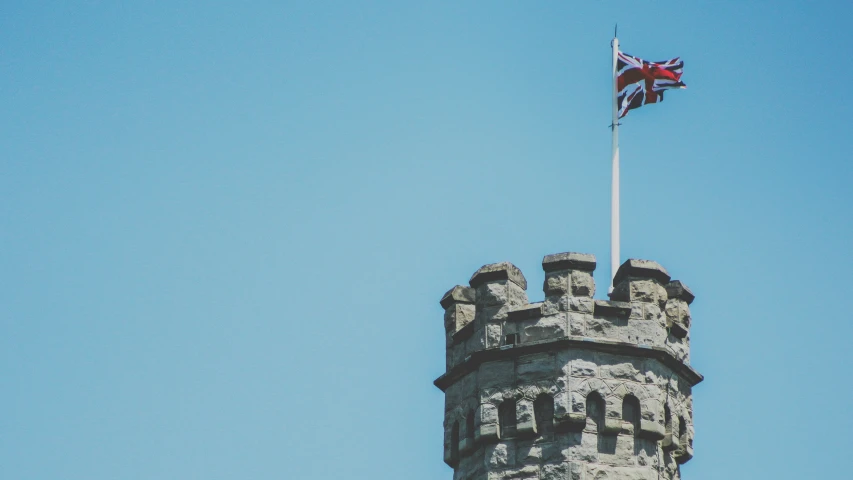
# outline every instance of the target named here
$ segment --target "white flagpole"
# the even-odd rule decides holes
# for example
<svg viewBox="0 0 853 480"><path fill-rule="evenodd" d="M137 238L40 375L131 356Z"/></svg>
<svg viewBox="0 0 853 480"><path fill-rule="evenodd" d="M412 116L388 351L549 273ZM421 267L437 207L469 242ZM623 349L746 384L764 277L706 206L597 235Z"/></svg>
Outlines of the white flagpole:
<svg viewBox="0 0 853 480"><path fill-rule="evenodd" d="M611 219L611 284L608 291L608 294L612 293L614 287L613 283L617 270L620 265L620 233L619 196L619 158L618 135L618 110L617 97L618 93L617 80L617 63L619 47L618 39L614 31L614 38L612 42L612 73L613 77L612 108L612 154Z"/></svg>

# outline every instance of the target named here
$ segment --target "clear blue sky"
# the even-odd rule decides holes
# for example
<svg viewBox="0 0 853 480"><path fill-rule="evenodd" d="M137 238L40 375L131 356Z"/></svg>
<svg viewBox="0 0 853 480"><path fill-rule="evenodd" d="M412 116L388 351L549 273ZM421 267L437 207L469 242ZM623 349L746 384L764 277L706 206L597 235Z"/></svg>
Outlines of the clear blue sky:
<svg viewBox="0 0 853 480"><path fill-rule="evenodd" d="M595 253L600 298L609 273L610 38L617 21L624 51L652 60L682 56L688 90L668 93L665 103L635 110L623 121L622 138L623 257L656 259L695 291L692 364L707 377L695 392L696 458L682 470L687 480L847 478L852 427L851 321L845 305L853 292L850 95L853 6L848 2L754 1L706 2L272 2L91 2L4 2L0 17L0 477L11 480L214 479L451 479L451 470L442 463L442 393L430 383L445 367L441 294L483 264L509 260L526 272L531 300L541 299L541 256L565 250Z"/></svg>

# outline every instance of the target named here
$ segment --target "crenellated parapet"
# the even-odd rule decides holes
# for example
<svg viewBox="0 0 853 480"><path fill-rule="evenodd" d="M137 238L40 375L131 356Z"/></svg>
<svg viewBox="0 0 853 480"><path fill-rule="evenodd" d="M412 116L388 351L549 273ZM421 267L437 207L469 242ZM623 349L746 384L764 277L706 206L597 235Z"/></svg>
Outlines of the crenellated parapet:
<svg viewBox="0 0 853 480"><path fill-rule="evenodd" d="M484 266L472 275L468 286L455 286L442 297L447 338L447 371L434 383L446 393L445 424L445 461L456 470L455 479L508 478L572 479L593 478L680 478L679 466L693 456L692 387L703 379L689 364L690 304L695 296L681 281L672 281L667 271L654 261L628 260L618 270L610 300L596 300L593 273L597 264L593 255L577 253L546 255L542 263L545 274L543 301L529 303L526 291L527 282L522 272L508 261Z"/></svg>
<svg viewBox="0 0 853 480"><path fill-rule="evenodd" d="M681 281L671 281L668 272L655 261L629 259L620 267L615 278L615 287L608 300L593 300L596 286L592 274L596 266L594 255L569 252L545 256L542 263L546 275L543 287L545 297L542 302L529 303L526 292L527 282L521 271L509 262L486 265L473 274L468 287L456 285L442 297L441 304L445 309L445 326L448 348L447 365L448 371L472 353L491 348L569 337L587 337L667 349L681 362L689 363L689 346L690 306L695 296Z"/></svg>

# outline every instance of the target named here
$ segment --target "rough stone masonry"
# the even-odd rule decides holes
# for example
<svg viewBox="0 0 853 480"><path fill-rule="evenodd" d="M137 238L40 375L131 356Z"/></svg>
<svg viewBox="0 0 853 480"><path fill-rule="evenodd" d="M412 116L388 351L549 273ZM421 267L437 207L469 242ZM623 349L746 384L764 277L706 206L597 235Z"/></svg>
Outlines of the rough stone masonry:
<svg viewBox="0 0 853 480"><path fill-rule="evenodd" d="M470 278L469 286L454 286L441 298L446 332L446 372L433 383L445 393L444 430L444 461L454 469L454 480L641 480L680 479L680 465L692 459L693 429L692 388L704 378L689 365L690 315L689 306L695 297L683 282L671 280L665 268L653 261L629 259L618 269L610 301L594 300L595 286L592 274L597 262L592 254L560 253L543 258L545 300L529 304L526 279L518 268L507 262L485 265Z"/></svg>

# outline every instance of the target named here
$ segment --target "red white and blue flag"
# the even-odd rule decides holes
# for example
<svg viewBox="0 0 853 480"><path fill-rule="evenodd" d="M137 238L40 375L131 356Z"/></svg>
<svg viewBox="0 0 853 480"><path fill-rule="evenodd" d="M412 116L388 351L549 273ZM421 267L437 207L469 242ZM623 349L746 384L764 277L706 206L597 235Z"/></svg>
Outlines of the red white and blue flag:
<svg viewBox="0 0 853 480"><path fill-rule="evenodd" d="M618 116L622 118L631 110L647 104L663 101L664 90L670 89L687 88L681 79L684 62L677 58L661 62L650 62L618 51L617 70L617 94Z"/></svg>

